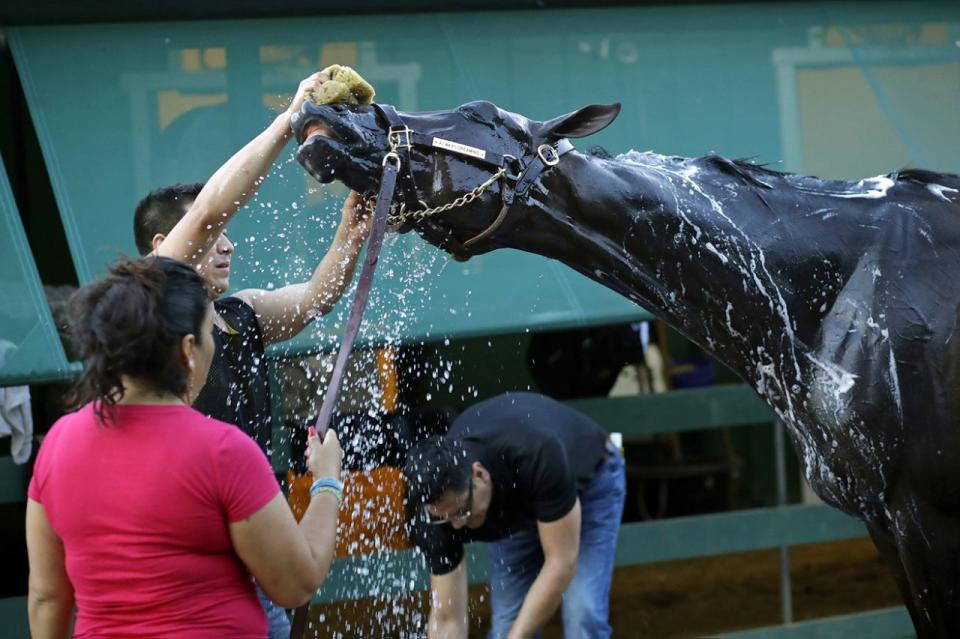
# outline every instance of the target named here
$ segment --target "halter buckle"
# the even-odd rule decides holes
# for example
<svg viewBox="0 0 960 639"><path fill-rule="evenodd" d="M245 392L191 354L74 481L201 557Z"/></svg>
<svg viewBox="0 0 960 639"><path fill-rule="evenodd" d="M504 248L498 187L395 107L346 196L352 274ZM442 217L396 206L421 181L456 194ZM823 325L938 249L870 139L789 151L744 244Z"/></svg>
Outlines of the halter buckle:
<svg viewBox="0 0 960 639"><path fill-rule="evenodd" d="M510 154L504 154L502 167L505 171L504 175L506 178L515 180L519 179L522 167L518 158Z"/></svg>
<svg viewBox="0 0 960 639"><path fill-rule="evenodd" d="M401 160L399 156L395 151L392 150L385 155L382 160L382 166L386 166L389 161L395 162L396 168L399 172L401 165Z"/></svg>
<svg viewBox="0 0 960 639"><path fill-rule="evenodd" d="M395 151L399 148L412 149L412 143L411 138L412 130L405 126L391 126L388 132L388 140L392 151Z"/></svg>
<svg viewBox="0 0 960 639"><path fill-rule="evenodd" d="M560 158L555 148L549 144L542 144L538 147L537 152L540 158L546 166L554 166L558 164Z"/></svg>

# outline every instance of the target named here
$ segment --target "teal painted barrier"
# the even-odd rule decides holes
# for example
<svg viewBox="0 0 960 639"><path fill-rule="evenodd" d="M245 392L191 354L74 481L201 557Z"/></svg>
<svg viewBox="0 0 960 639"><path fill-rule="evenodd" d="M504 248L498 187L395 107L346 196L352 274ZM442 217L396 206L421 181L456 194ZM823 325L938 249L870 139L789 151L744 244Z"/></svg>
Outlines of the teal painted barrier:
<svg viewBox="0 0 960 639"><path fill-rule="evenodd" d="M687 389L672 390L666 393L576 400L565 402L571 407L588 415L600 424L609 432L620 432L626 437L697 430L704 430L756 424L772 423L776 417L768 405L760 399L750 387L744 384L729 384Z"/></svg>
<svg viewBox="0 0 960 639"><path fill-rule="evenodd" d="M30 636L27 609L27 597L12 597L10 598L0 598L0 633L0 639L23 639Z"/></svg>
<svg viewBox="0 0 960 639"><path fill-rule="evenodd" d="M787 546L865 537L867 533L862 523L829 507L805 505L743 510L724 513L675 518L621 525L615 561L616 566L627 566L775 548ZM316 603L400 595L429 588L428 573L422 557L414 549L348 557L336 560L325 583L315 598ZM478 543L468 545L468 574L471 583L484 583L487 579L486 545Z"/></svg>
<svg viewBox="0 0 960 639"><path fill-rule="evenodd" d="M3 163L0 158L0 253L3 257L0 261L0 385L15 385L35 381L61 379L70 375L70 368L58 337L10 187Z"/></svg>
<svg viewBox="0 0 960 639"><path fill-rule="evenodd" d="M29 481L29 466L18 465L13 462L12 458L8 457L0 457L0 504L23 502L26 500L27 488Z"/></svg>
<svg viewBox="0 0 960 639"><path fill-rule="evenodd" d="M136 202L148 189L171 182L204 180L231 153L262 129L302 76L330 62L350 63L377 86L379 99L409 110L447 109L470 100L485 99L543 120L590 102L623 102L622 116L611 128L578 145L602 144L612 152L652 149L666 154L699 155L710 151L771 163L773 167L837 177L859 177L912 165L960 172L960 126L957 122L960 5L948 3L863 3L696 5L550 11L322 17L289 19L34 27L7 31L81 280L88 281L119 251L133 251L129 220ZM505 250L458 265L412 236L388 240L364 335L412 340L630 320L646 316L638 307L558 264ZM234 287L269 287L306 279L324 249L338 218L343 189L315 188L287 152L255 201L236 220L231 233L238 246ZM333 318L322 321L294 345L300 350L330 343L342 324L342 305Z"/></svg>

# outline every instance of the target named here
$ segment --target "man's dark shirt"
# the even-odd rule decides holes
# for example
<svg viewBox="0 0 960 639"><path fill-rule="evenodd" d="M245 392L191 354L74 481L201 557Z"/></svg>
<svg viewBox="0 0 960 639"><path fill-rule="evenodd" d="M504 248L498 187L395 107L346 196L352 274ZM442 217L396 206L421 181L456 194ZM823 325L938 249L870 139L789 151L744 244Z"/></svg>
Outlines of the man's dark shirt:
<svg viewBox="0 0 960 639"><path fill-rule="evenodd" d="M476 529L454 529L450 524L428 525L419 517L413 528L414 540L424 553L432 574L442 575L456 568L463 556L463 544L471 540L493 541L540 522L553 522L568 514L575 504L578 495L592 480L605 455L606 434L601 427L584 415L544 396L530 393L509 393L484 401L469 408L455 420L447 437L462 439L468 459L478 461L489 471L493 485L490 507L483 525Z"/></svg>
<svg viewBox="0 0 960 639"><path fill-rule="evenodd" d="M215 349L206 383L193 405L196 410L219 420L236 425L253 439L269 455L271 436L271 397L261 329L252 308L238 298L228 297L214 302L215 310L231 329L226 332L215 325L213 333Z"/></svg>

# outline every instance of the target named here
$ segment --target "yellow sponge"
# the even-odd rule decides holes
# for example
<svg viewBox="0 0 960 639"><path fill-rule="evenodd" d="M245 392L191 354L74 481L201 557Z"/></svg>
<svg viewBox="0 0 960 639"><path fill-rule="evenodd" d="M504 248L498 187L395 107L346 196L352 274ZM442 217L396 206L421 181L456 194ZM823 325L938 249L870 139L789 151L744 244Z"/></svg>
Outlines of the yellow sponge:
<svg viewBox="0 0 960 639"><path fill-rule="evenodd" d="M331 65L321 72L330 78L315 90L308 91L306 98L318 105L333 104L371 104L375 95L373 87L359 75L356 71L349 67L340 65Z"/></svg>

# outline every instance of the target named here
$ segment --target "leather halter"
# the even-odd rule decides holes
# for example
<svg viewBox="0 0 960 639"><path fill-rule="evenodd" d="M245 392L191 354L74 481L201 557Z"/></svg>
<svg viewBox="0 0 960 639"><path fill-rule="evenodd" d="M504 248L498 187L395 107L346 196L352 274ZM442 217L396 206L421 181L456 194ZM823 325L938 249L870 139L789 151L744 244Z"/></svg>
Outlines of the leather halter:
<svg viewBox="0 0 960 639"><path fill-rule="evenodd" d="M510 155L503 155L453 141L426 135L409 128L392 105L373 104L375 110L385 122L389 141L401 159L401 167L398 181L405 207L417 206L426 209L426 204L420 199L410 167L410 150L414 146L432 150L444 150L488 167L495 171L502 169L506 171L501 181L501 192L502 206L498 215L488 227L473 237L461 243L449 229L445 229L428 218L421 219L416 222L429 227L439 236L440 248L452 254L456 259L465 260L471 256L469 247L493 235L504 222L513 203L526 198L529 190L544 171L557 164L562 156L574 149L574 145L565 138L559 140L555 146L547 143L540 144L527 162ZM510 174L514 168L520 168L518 173Z"/></svg>

